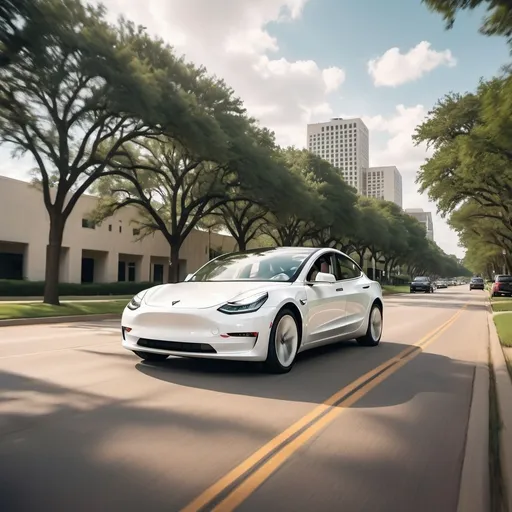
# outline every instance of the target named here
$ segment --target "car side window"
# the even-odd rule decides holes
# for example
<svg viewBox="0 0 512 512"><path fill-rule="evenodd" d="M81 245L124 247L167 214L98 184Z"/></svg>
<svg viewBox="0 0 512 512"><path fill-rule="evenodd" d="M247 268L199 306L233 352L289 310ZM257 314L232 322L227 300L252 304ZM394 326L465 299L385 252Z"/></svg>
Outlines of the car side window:
<svg viewBox="0 0 512 512"><path fill-rule="evenodd" d="M316 259L309 271L307 275L306 280L311 282L316 280L314 279L319 272L335 274L335 270L333 267L332 261L331 254L328 253L321 256Z"/></svg>
<svg viewBox="0 0 512 512"><path fill-rule="evenodd" d="M352 261L348 258L340 254L336 254L335 276L337 280L343 280L356 278L361 275L361 271L359 267Z"/></svg>

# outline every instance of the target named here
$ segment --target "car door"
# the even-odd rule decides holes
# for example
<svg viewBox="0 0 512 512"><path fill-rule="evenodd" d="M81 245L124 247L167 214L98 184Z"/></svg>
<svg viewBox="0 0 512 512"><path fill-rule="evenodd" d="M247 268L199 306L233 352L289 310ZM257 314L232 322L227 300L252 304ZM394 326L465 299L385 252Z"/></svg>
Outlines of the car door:
<svg viewBox="0 0 512 512"><path fill-rule="evenodd" d="M341 287L345 302L345 315L341 333L344 337L356 331L365 320L369 310L371 298L369 292L370 284L368 279L363 273L361 269L353 260L342 254L336 253L335 275L337 279L338 290Z"/></svg>
<svg viewBox="0 0 512 512"><path fill-rule="evenodd" d="M335 265L334 253L330 252L323 255L316 259L311 265L307 274L305 287L307 304L306 323L307 336L304 339L304 345L318 343L339 337L341 335L345 312L345 300L339 283L331 283L311 281L313 272L320 269L320 264L323 259L329 264L329 273L334 275L334 263Z"/></svg>

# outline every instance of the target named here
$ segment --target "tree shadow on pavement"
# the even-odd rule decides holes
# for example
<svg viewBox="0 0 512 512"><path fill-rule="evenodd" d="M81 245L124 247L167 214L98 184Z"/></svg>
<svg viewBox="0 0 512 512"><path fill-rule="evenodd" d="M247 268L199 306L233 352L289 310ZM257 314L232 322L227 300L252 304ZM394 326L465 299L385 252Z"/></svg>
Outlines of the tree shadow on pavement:
<svg viewBox="0 0 512 512"><path fill-rule="evenodd" d="M237 449L236 441L241 435L253 437L257 448L275 434L274 430L219 416L203 416L184 411L134 405L128 401L64 387L41 380L0 370L0 508L6 512L47 511L100 512L120 511L127 512L179 510L205 488L218 478L218 471L230 470L245 453ZM212 450L212 442L227 447L222 461L218 460L219 453ZM233 454L227 449L228 439L235 440L231 447Z"/></svg>

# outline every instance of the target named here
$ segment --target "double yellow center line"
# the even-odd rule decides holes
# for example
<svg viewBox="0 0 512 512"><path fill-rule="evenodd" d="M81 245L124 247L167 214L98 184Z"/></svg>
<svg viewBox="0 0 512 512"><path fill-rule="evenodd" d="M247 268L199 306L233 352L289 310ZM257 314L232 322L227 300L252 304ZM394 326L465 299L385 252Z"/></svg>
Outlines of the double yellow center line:
<svg viewBox="0 0 512 512"><path fill-rule="evenodd" d="M457 320L467 305L465 305L443 324L432 331L415 344L409 346L398 354L362 376L336 393L270 441L210 487L184 508L181 512L232 512L271 476L283 463L344 411L353 405L379 384L421 353L422 349L434 341Z"/></svg>

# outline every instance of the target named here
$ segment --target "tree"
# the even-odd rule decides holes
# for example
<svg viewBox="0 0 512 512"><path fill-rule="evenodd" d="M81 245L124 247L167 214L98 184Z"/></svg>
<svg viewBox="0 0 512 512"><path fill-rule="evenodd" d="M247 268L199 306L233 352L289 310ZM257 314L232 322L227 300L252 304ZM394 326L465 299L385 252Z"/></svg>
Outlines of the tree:
<svg viewBox="0 0 512 512"><path fill-rule="evenodd" d="M354 253L358 256L360 265L363 266L364 257L367 252L371 252L371 248L377 252L376 247L384 247L387 240L387 228L384 217L379 209L377 200L370 197L358 196L356 206L356 215L355 222L350 225L339 241L340 246L350 253Z"/></svg>
<svg viewBox="0 0 512 512"><path fill-rule="evenodd" d="M502 269L504 262L508 268L512 268L512 232L506 229L499 220L493 218L489 215L482 215L482 211L478 203L470 201L451 215L449 222L452 228L458 232L460 241L467 249L466 260L470 269L477 273L484 273L488 276L492 275L493 270L498 271ZM492 210L486 213L491 214Z"/></svg>
<svg viewBox="0 0 512 512"><path fill-rule="evenodd" d="M98 190L102 198L97 216L104 218L121 208L131 205L138 207L141 215L139 222L144 236L159 230L170 245L170 282L179 281L179 255L182 245L193 229L200 226L200 222L213 214L219 214L228 209L233 213L233 204L249 203L261 201L265 198L270 204L287 196L280 191L293 189L293 184L283 181L283 172L272 161L266 134L256 126L252 120L244 116L243 104L224 83L219 81L212 86L218 89L209 99L217 105L203 106L217 123L218 131L208 138L210 147L205 144L197 145L192 141L187 145L181 143L178 137L142 138L124 147L125 153L120 158L110 162L110 168L116 170L118 175L102 181ZM242 235L246 239L251 226L244 225L238 241L242 242ZM210 78L206 76L205 79L211 87ZM217 102L223 94L224 100ZM202 84L198 83L198 93Z"/></svg>
<svg viewBox="0 0 512 512"><path fill-rule="evenodd" d="M38 0L3 0L0 3L0 68L6 67L14 62L26 48L32 52L37 51L41 40L52 30L57 31L59 27L52 27L48 25L38 5Z"/></svg>
<svg viewBox="0 0 512 512"><path fill-rule="evenodd" d="M512 229L512 146L512 119L509 114L512 104L512 78L503 77L481 83L476 93L458 94L449 94L439 101L424 122L417 127L414 139L417 144L424 142L434 149L434 153L421 168L417 178L421 191L427 191L431 199L436 201L442 214L446 215L454 211L469 200L475 201L482 207L481 214L500 221L507 230Z"/></svg>
<svg viewBox="0 0 512 512"><path fill-rule="evenodd" d="M496 35L507 37L509 44L512 43L512 3L508 0L421 0L427 5L429 9L442 15L446 23L446 28L451 29L455 22L456 16L459 11L472 10L485 6L488 14L484 17L483 22L480 28L481 33L489 36Z"/></svg>
<svg viewBox="0 0 512 512"><path fill-rule="evenodd" d="M184 139L197 130L207 131L208 119L201 123L196 115L193 127L189 119L195 107L183 88L191 78L188 70L161 41L150 39L141 28L123 20L114 28L106 22L104 8L84 7L79 0L41 1L37 4L48 23L60 29L44 38L36 51L24 49L23 58L0 70L0 142L12 144L15 154L30 153L37 165L36 184L41 188L50 223L46 265L44 302L58 304L58 281L62 241L66 222L78 200L100 177L117 174L107 166L125 143L138 137L158 134L162 132L179 132Z"/></svg>
<svg viewBox="0 0 512 512"><path fill-rule="evenodd" d="M355 190L344 182L338 172L326 161L307 151L289 147L281 151L280 159L294 178L298 188L293 197L293 208L283 209L281 204L278 211L272 211L267 217L268 223L265 227L265 233L273 239L277 245L302 245L308 242L312 242L319 245L331 245L354 219L354 207L356 199Z"/></svg>

